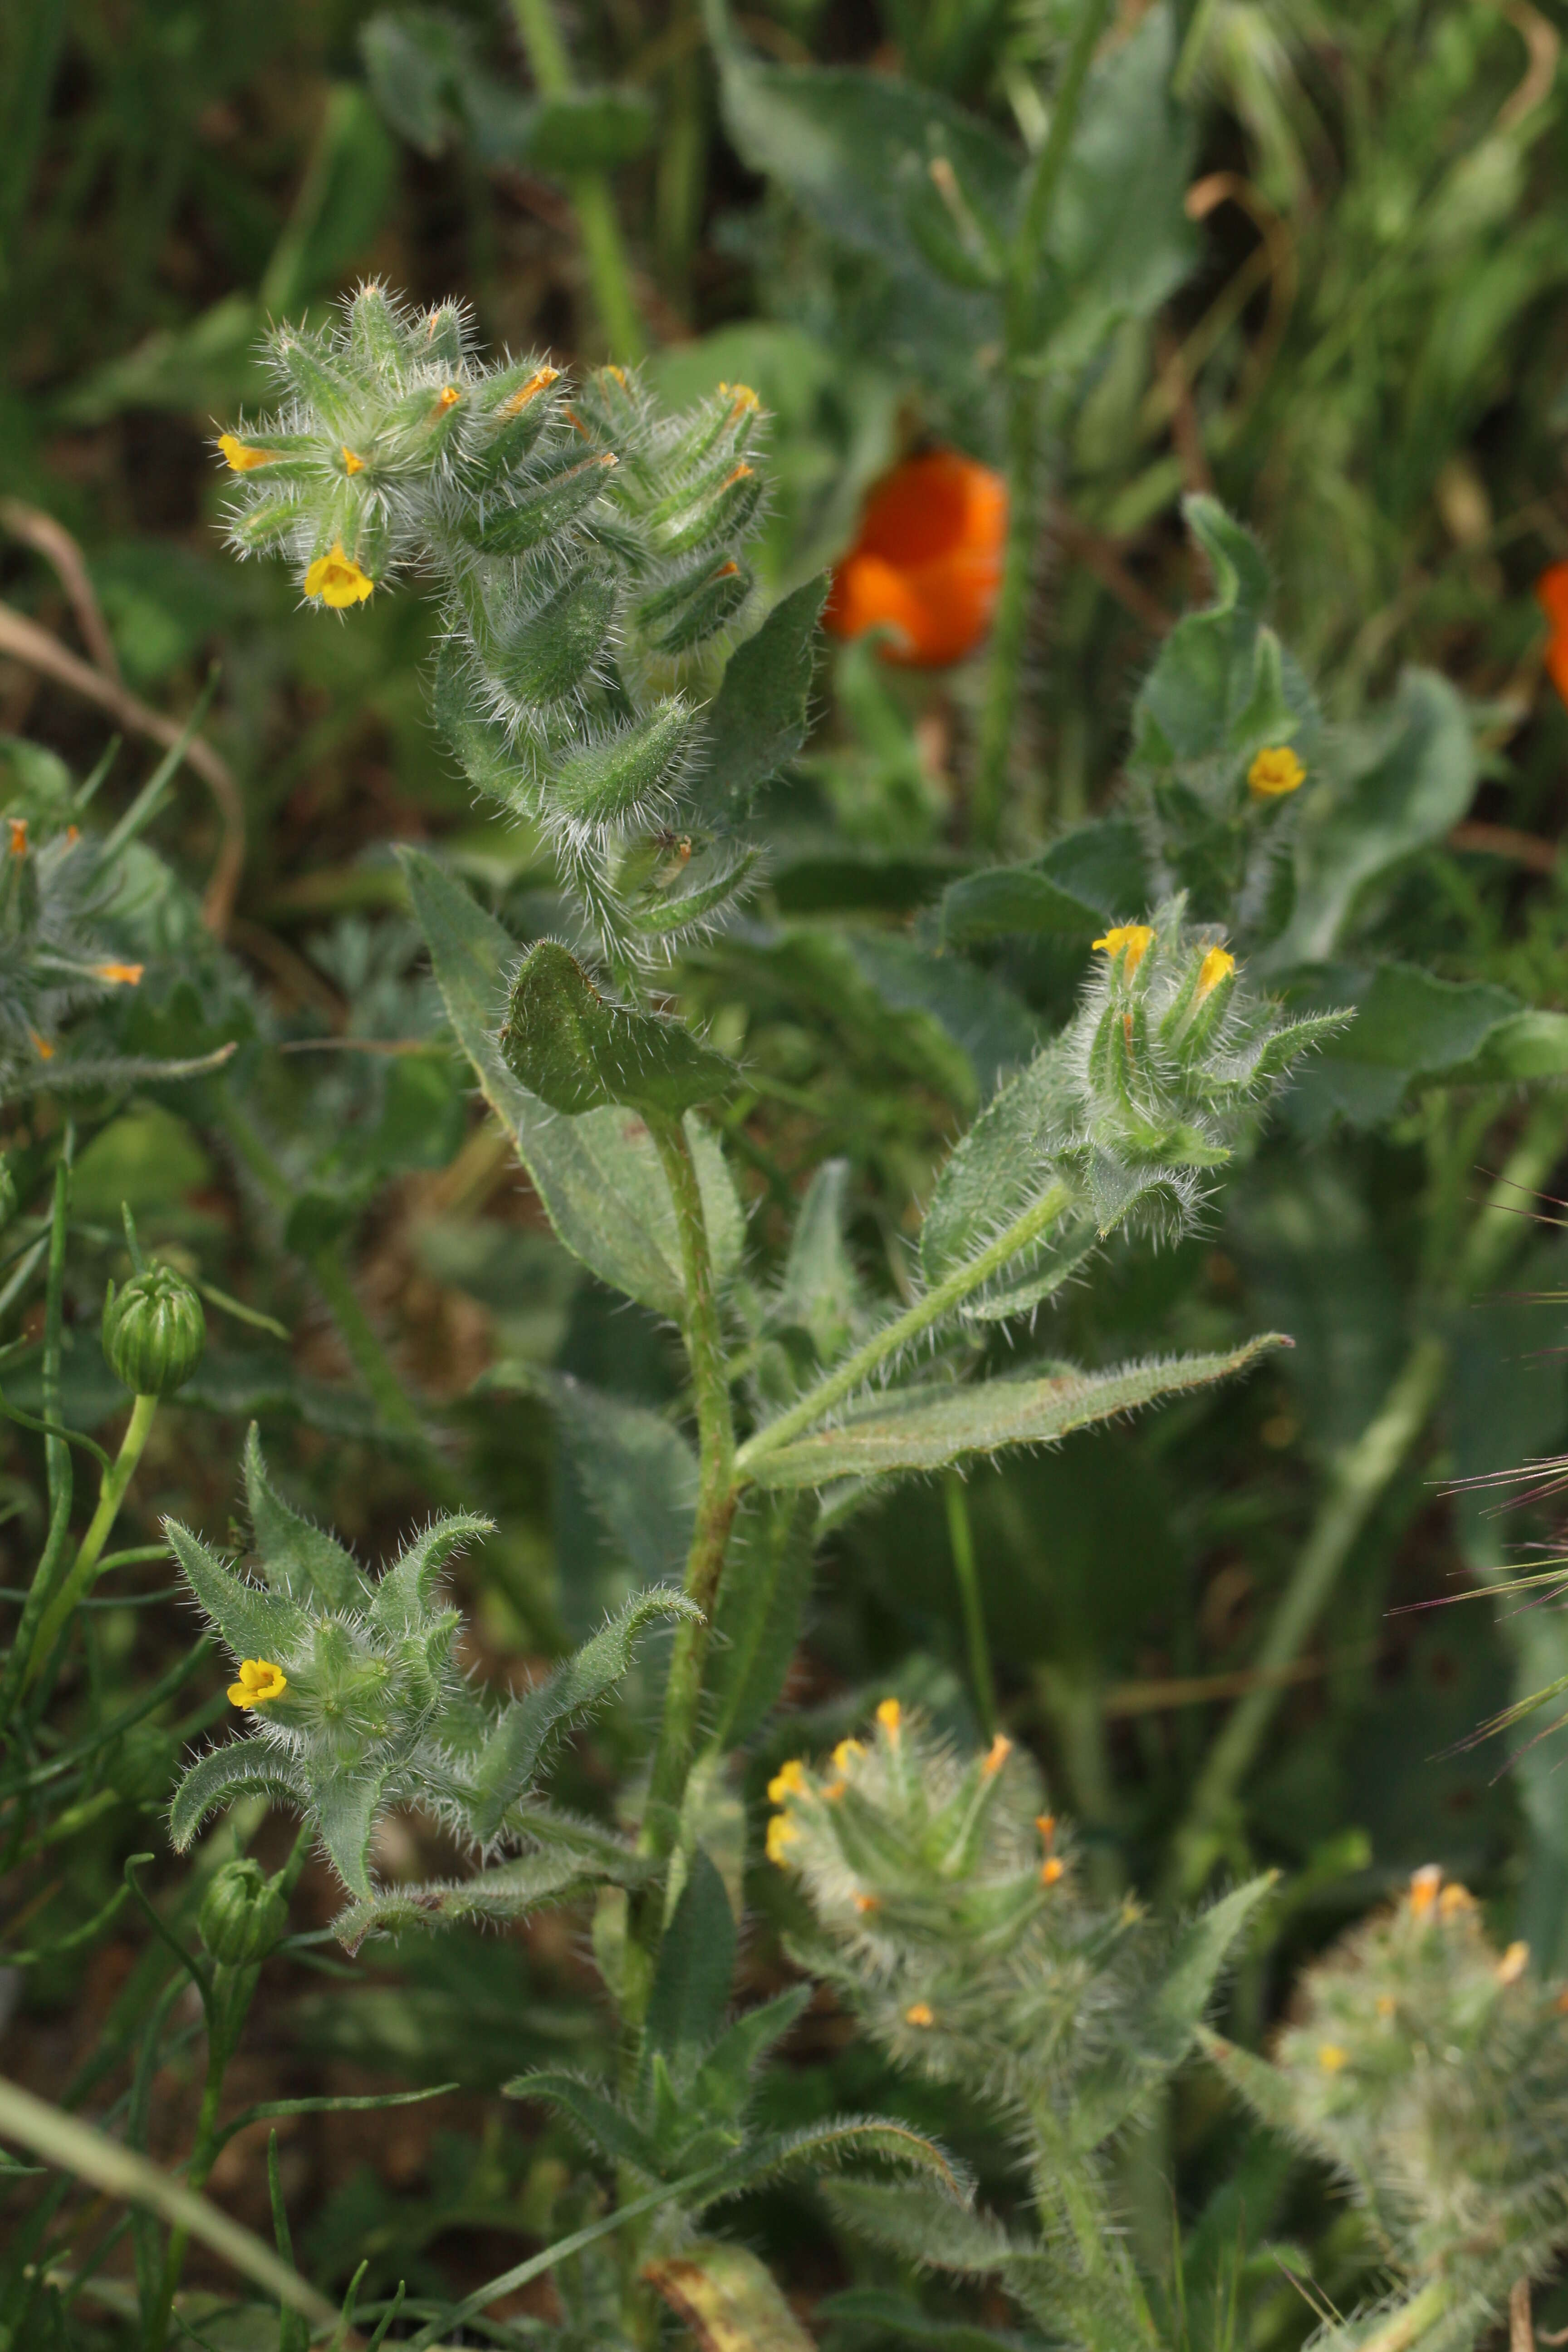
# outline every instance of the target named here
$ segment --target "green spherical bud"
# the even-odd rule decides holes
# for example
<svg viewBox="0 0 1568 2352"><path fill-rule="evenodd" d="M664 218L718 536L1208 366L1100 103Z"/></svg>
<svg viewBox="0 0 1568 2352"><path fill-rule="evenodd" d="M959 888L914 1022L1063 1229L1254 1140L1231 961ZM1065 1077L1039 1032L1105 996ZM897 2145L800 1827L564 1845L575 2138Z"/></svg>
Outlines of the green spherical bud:
<svg viewBox="0 0 1568 2352"><path fill-rule="evenodd" d="M288 1899L251 1859L231 1861L219 1870L205 1893L198 1916L198 1931L205 1948L214 1960L231 1967L253 1966L261 1962L280 1940L287 1924Z"/></svg>
<svg viewBox="0 0 1568 2352"><path fill-rule="evenodd" d="M191 1285L171 1268L154 1265L136 1273L118 1293L110 1284L104 1309L101 1336L104 1355L117 1378L136 1395L167 1396L181 1387L195 1370L205 1345L205 1324L201 1302Z"/></svg>

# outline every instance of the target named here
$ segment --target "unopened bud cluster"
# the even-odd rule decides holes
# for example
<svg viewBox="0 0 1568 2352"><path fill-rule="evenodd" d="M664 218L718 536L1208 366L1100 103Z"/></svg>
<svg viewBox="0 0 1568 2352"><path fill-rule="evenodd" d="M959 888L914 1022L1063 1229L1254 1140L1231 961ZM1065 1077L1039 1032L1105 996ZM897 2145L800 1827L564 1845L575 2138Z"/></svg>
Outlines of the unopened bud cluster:
<svg viewBox="0 0 1568 2352"><path fill-rule="evenodd" d="M119 960L108 938L116 877L102 857L100 840L72 824L10 814L0 828L0 1083L14 1093L46 1081L63 1034L90 1008L138 985L143 966Z"/></svg>
<svg viewBox="0 0 1568 2352"><path fill-rule="evenodd" d="M1473 1895L1434 1866L1418 1871L1397 1905L1358 1927L1305 1975L1270 2063L1215 2040L1211 2050L1236 2086L1264 2116L1314 2149L1351 2184L1407 2282L1448 2281L1454 2344L1471 2342L1462 2318L1469 2311L1479 2330L1502 2311L1519 2277L1542 2274L1568 2242L1568 1989L1533 1974L1524 1943L1500 1949L1489 1937Z"/></svg>
<svg viewBox="0 0 1568 2352"><path fill-rule="evenodd" d="M586 918L619 972L637 970L665 940L708 919L732 892L749 861L683 803L682 788L700 738L700 707L684 687L693 663L742 612L753 587L743 550L763 488L752 459L761 411L747 387L722 385L689 413L668 418L626 371L605 367L574 386L536 355L488 366L477 358L461 306L410 312L373 284L360 289L335 331L279 331L269 347L286 404L258 426L222 436L218 451L243 485L229 520L237 549L284 552L307 595L339 610L359 604L405 566L433 573L443 593L444 640L434 694L437 720L474 783L553 838Z"/></svg>
<svg viewBox="0 0 1568 2352"><path fill-rule="evenodd" d="M1047 1811L1033 1763L1005 1738L962 1758L893 1699L884 1701L866 1738L842 1741L822 1766L788 1762L770 1783L769 1858L800 1876L825 1938L802 1954L810 1967L839 1986L877 2038L906 2064L1005 2096L1024 2096L1068 2063L1074 2073L1105 2052L1117 2010L1143 1982L1147 1937L1143 1917L1131 1905L1101 1906L1087 1895L1070 1837Z"/></svg>

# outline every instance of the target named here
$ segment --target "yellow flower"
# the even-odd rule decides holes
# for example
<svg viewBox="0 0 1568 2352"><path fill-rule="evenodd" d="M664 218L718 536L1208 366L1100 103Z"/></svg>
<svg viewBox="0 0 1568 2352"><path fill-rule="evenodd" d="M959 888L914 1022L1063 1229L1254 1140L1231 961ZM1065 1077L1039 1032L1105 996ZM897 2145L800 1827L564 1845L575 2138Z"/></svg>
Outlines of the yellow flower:
<svg viewBox="0 0 1568 2352"><path fill-rule="evenodd" d="M768 1860L780 1866L787 1866L784 1849L800 1835L799 1827L787 1812L777 1812L771 1817L767 1827L765 1850Z"/></svg>
<svg viewBox="0 0 1568 2352"><path fill-rule="evenodd" d="M270 1661L245 1659L240 1664L238 1680L229 1686L226 1695L231 1704L240 1707L254 1708L281 1696L287 1687L287 1678L279 1666Z"/></svg>
<svg viewBox="0 0 1568 2352"><path fill-rule="evenodd" d="M8 818L10 856L20 858L26 856L28 846L28 825L26 818Z"/></svg>
<svg viewBox="0 0 1568 2352"><path fill-rule="evenodd" d="M1048 1888L1058 1884L1065 1874L1066 1864L1060 1858L1053 1854L1047 1859L1041 1868L1040 1880L1043 1886Z"/></svg>
<svg viewBox="0 0 1568 2352"><path fill-rule="evenodd" d="M1348 2062L1348 2053L1344 2048L1334 2042L1321 2043L1318 2053L1318 2062L1321 2068L1329 2073L1335 2073L1343 2068Z"/></svg>
<svg viewBox="0 0 1568 2352"><path fill-rule="evenodd" d="M923 2001L916 2001L904 2011L904 2021L909 2025L920 2028L929 2028L934 2024L934 2013L929 2004Z"/></svg>
<svg viewBox="0 0 1568 2352"><path fill-rule="evenodd" d="M982 1771L985 1778L992 1778L1003 1768L1013 1744L1004 1734L996 1733L988 1751L982 1763Z"/></svg>
<svg viewBox="0 0 1568 2352"><path fill-rule="evenodd" d="M1412 1874L1409 1899L1412 1911L1417 1916L1424 1916L1436 1902L1442 1881L1441 1866L1430 1864L1419 1868Z"/></svg>
<svg viewBox="0 0 1568 2352"><path fill-rule="evenodd" d="M880 1899L873 1894L862 1892L857 1892L852 1898L855 1909L863 1916L874 1913L880 1908Z"/></svg>
<svg viewBox="0 0 1568 2352"><path fill-rule="evenodd" d="M446 414L459 402L461 395L457 387L449 384L445 386L438 396L436 405L437 413Z"/></svg>
<svg viewBox="0 0 1568 2352"><path fill-rule="evenodd" d="M94 967L95 976L110 985L138 985L143 974L144 967L142 963L126 963L110 961Z"/></svg>
<svg viewBox="0 0 1568 2352"><path fill-rule="evenodd" d="M375 583L346 552L341 540L335 542L329 553L315 560L305 573L304 593L333 608L346 608L371 596Z"/></svg>
<svg viewBox="0 0 1568 2352"><path fill-rule="evenodd" d="M1456 1882L1444 1888L1438 1900L1438 1908L1441 1916L1447 1919L1476 1908L1475 1898L1463 1885Z"/></svg>
<svg viewBox="0 0 1568 2352"><path fill-rule="evenodd" d="M275 462L279 453L247 446L240 442L234 435L226 433L218 439L217 447L229 468L239 474Z"/></svg>
<svg viewBox="0 0 1568 2352"><path fill-rule="evenodd" d="M832 1762L840 1773L847 1772L851 1761L864 1755L865 1751L863 1743L855 1738L846 1738L838 1743L832 1751Z"/></svg>
<svg viewBox="0 0 1568 2352"><path fill-rule="evenodd" d="M366 461L344 445L342 449L345 471L351 477L366 468Z"/></svg>
<svg viewBox="0 0 1568 2352"><path fill-rule="evenodd" d="M1295 792L1305 782L1307 772L1295 752L1288 745L1261 749L1251 762L1247 776L1248 789L1258 798L1282 797Z"/></svg>
<svg viewBox="0 0 1568 2352"><path fill-rule="evenodd" d="M1236 971L1236 959L1232 953L1215 945L1208 950L1200 964L1194 1003L1202 1003L1212 992Z"/></svg>
<svg viewBox="0 0 1568 2352"><path fill-rule="evenodd" d="M1499 1982L1506 1986L1514 1983L1523 1975L1529 1961L1530 1948L1527 1942L1518 1939L1510 1945L1497 1965L1496 1975Z"/></svg>
<svg viewBox="0 0 1568 2352"><path fill-rule="evenodd" d="M901 1705L896 1697L889 1697L880 1703L876 1709L876 1718L887 1733L890 1741L897 1741L901 1721Z"/></svg>
<svg viewBox="0 0 1568 2352"><path fill-rule="evenodd" d="M757 410L760 406L759 397L750 386L741 383L731 383L721 382L716 386L720 395L731 397L732 404L732 417L736 418L749 410Z"/></svg>
<svg viewBox="0 0 1568 2352"><path fill-rule="evenodd" d="M1156 937L1154 930L1145 924L1113 927L1104 935L1092 942L1093 950L1105 951L1112 958L1122 955L1125 976L1131 980Z"/></svg>
<svg viewBox="0 0 1568 2352"><path fill-rule="evenodd" d="M792 1759L785 1762L768 1785L766 1793L770 1803L783 1805L789 1797L805 1794L808 1785L803 1764L799 1759Z"/></svg>

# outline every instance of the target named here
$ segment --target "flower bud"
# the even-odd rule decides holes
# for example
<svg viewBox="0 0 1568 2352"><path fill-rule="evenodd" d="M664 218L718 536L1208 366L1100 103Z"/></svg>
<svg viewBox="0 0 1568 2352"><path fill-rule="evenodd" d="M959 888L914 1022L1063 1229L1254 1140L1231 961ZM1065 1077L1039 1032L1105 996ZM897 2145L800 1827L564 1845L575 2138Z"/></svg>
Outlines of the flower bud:
<svg viewBox="0 0 1568 2352"><path fill-rule="evenodd" d="M234 1968L258 1965L279 1942L287 1924L288 1902L276 1881L266 1878L256 1861L246 1859L228 1862L216 1874L205 1894L198 1916L198 1934L206 1951L215 1961Z"/></svg>
<svg viewBox="0 0 1568 2352"><path fill-rule="evenodd" d="M510 625L498 629L493 669L507 691L522 706L546 704L564 699L582 685L605 648L616 606L616 583L606 572L587 571L573 576L542 604L521 613Z"/></svg>
<svg viewBox="0 0 1568 2352"><path fill-rule="evenodd" d="M136 1395L168 1396L180 1388L195 1371L206 1344L205 1317L199 1297L188 1282L168 1266L155 1265L138 1271L118 1293L111 1283L106 1298L101 1332L103 1352L117 1379Z"/></svg>
<svg viewBox="0 0 1568 2352"><path fill-rule="evenodd" d="M484 553L494 555L523 554L558 533L602 495L617 461L613 453L605 452L565 466L522 488L509 501L477 506L462 520L463 534Z"/></svg>

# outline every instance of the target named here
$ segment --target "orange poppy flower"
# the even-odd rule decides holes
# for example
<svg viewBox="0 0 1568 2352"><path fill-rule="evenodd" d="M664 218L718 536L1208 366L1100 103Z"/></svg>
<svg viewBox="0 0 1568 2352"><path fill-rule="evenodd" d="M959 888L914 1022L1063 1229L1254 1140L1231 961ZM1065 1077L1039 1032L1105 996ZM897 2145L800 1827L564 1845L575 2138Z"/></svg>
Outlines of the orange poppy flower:
<svg viewBox="0 0 1568 2352"><path fill-rule="evenodd" d="M1535 595L1549 623L1550 634L1545 654L1545 667L1563 700L1568 704L1568 562L1561 562L1547 568L1536 580Z"/></svg>
<svg viewBox="0 0 1568 2352"><path fill-rule="evenodd" d="M887 475L868 498L856 544L837 568L823 619L830 633L850 640L880 625L893 632L884 657L911 667L939 667L955 662L972 652L989 629L999 588L1007 521L1007 491L1002 477L952 449L937 449L914 457Z"/></svg>

